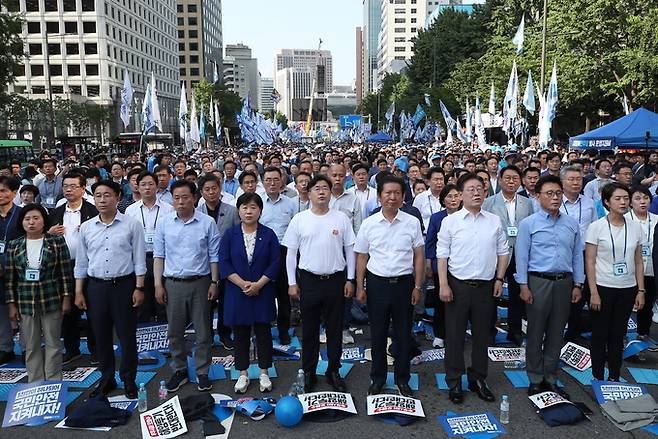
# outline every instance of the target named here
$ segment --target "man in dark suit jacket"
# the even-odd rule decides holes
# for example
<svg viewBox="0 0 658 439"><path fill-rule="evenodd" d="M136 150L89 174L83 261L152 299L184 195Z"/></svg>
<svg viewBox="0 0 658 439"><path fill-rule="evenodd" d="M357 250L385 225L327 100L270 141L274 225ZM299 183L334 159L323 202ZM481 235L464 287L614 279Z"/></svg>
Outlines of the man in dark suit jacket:
<svg viewBox="0 0 658 439"><path fill-rule="evenodd" d="M63 178L62 189L67 202L50 211L49 218L52 225L48 233L64 236L73 261L75 261L79 237L79 228L82 223L98 215L98 211L94 205L84 199L86 183L86 177L77 173L66 173ZM62 365L66 365L80 356L80 334L79 323L82 311L72 303L70 312L63 317L62 324L62 335L66 352L63 357ZM89 321L87 319L87 326L88 345L91 355L91 364L96 363L95 354L95 342Z"/></svg>

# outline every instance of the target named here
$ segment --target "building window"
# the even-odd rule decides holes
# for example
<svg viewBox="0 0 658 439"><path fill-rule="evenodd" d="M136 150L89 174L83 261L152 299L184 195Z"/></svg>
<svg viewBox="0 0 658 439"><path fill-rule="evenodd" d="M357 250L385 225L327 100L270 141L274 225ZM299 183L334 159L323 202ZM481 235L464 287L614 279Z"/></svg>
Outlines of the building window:
<svg viewBox="0 0 658 439"><path fill-rule="evenodd" d="M47 33L55 33L55 34L59 33L59 22L46 22L46 29Z"/></svg>
<svg viewBox="0 0 658 439"><path fill-rule="evenodd" d="M183 5L179 3L178 5L177 3L177 12L179 13L183 13Z"/></svg>
<svg viewBox="0 0 658 439"><path fill-rule="evenodd" d="M394 40L394 42L398 43L400 42L404 42L406 41L405 37L395 37Z"/></svg>
<svg viewBox="0 0 658 439"><path fill-rule="evenodd" d="M179 51L185 51L185 43L179 43L178 45Z"/></svg>
<svg viewBox="0 0 658 439"><path fill-rule="evenodd" d="M415 18L411 18L411 23L416 23L417 21L417 19Z"/></svg>
<svg viewBox="0 0 658 439"><path fill-rule="evenodd" d="M63 0L63 7L64 11L76 11L76 0Z"/></svg>
<svg viewBox="0 0 658 439"><path fill-rule="evenodd" d="M77 26L77 22L64 22L65 33L68 34L77 34L78 30L77 32L78 27Z"/></svg>
<svg viewBox="0 0 658 439"><path fill-rule="evenodd" d="M38 12L39 10L39 1L37 0L26 0L26 12Z"/></svg>
<svg viewBox="0 0 658 439"><path fill-rule="evenodd" d="M50 65L49 67L49 71L51 76L62 76L62 65Z"/></svg>
<svg viewBox="0 0 658 439"><path fill-rule="evenodd" d="M394 22L397 23L405 23L406 21L406 19L404 18L395 18Z"/></svg>
<svg viewBox="0 0 658 439"><path fill-rule="evenodd" d="M183 55L179 55L179 64L183 64L186 63L186 57Z"/></svg>
<svg viewBox="0 0 658 439"><path fill-rule="evenodd" d="M190 55L190 64L195 64L199 62L199 58L198 55Z"/></svg>
<svg viewBox="0 0 658 439"><path fill-rule="evenodd" d="M394 31L396 33L403 33L405 32L405 28L395 28Z"/></svg>
<svg viewBox="0 0 658 439"><path fill-rule="evenodd" d="M44 95L45 93L45 86L33 86L32 89L32 93L38 95Z"/></svg>
<svg viewBox="0 0 658 439"><path fill-rule="evenodd" d="M96 64L87 64L86 66L85 64L86 75L89 76L98 76L99 72L98 65Z"/></svg>
<svg viewBox="0 0 658 439"><path fill-rule="evenodd" d="M83 33L87 34L91 34L96 33L96 23L94 22L83 22Z"/></svg>
<svg viewBox="0 0 658 439"><path fill-rule="evenodd" d="M39 42L39 44L29 44L29 54L32 55L40 55L43 53L42 50L42 46Z"/></svg>
<svg viewBox="0 0 658 439"><path fill-rule="evenodd" d="M68 76L80 76L80 66L78 65L73 65L69 64L67 67Z"/></svg>
<svg viewBox="0 0 658 439"><path fill-rule="evenodd" d="M78 43L67 43L66 46L66 51L67 55L75 55L79 54L79 47Z"/></svg>
<svg viewBox="0 0 658 439"><path fill-rule="evenodd" d="M411 10L412 15L413 14L417 13L417 9L413 8Z"/></svg>
<svg viewBox="0 0 658 439"><path fill-rule="evenodd" d="M394 59L397 60L404 60L407 59L403 56L395 56Z"/></svg>
<svg viewBox="0 0 658 439"><path fill-rule="evenodd" d="M196 26L197 24L197 17L188 17L188 25L192 26Z"/></svg>
<svg viewBox="0 0 658 439"><path fill-rule="evenodd" d="M197 11L197 6L194 4L189 4L187 7L188 14L189 13L196 13Z"/></svg>
<svg viewBox="0 0 658 439"><path fill-rule="evenodd" d="M61 47L59 43L55 43L57 44L48 44L48 54L53 55L57 55L61 54Z"/></svg>
<svg viewBox="0 0 658 439"><path fill-rule="evenodd" d="M179 75L182 76L186 76L187 74L187 69L185 68L180 68L179 71Z"/></svg>
<svg viewBox="0 0 658 439"><path fill-rule="evenodd" d="M405 9L403 8L396 8L395 10L395 14L403 14L405 13Z"/></svg>
<svg viewBox="0 0 658 439"><path fill-rule="evenodd" d="M48 12L57 11L57 0L46 0L44 1L45 11Z"/></svg>
<svg viewBox="0 0 658 439"><path fill-rule="evenodd" d="M43 65L34 64L30 66L31 77L32 76L43 76L44 74L44 69Z"/></svg>
<svg viewBox="0 0 658 439"><path fill-rule="evenodd" d="M87 89L87 96L92 97L96 97L100 95L100 88L98 85L90 86L88 84Z"/></svg>
<svg viewBox="0 0 658 439"><path fill-rule="evenodd" d="M413 27L410 29L411 33L415 33L417 32L417 28L415 27Z"/></svg>
<svg viewBox="0 0 658 439"><path fill-rule="evenodd" d="M69 86L69 90L71 94L78 95L82 95L81 86Z"/></svg>
<svg viewBox="0 0 658 439"><path fill-rule="evenodd" d="M195 43L190 43L190 47L189 45L190 51L198 51L198 43L194 42Z"/></svg>
<svg viewBox="0 0 658 439"><path fill-rule="evenodd" d="M28 22L27 25L27 30L29 34L37 34L41 33L40 22Z"/></svg>
<svg viewBox="0 0 658 439"><path fill-rule="evenodd" d="M95 1L93 0L82 0L82 11L95 11Z"/></svg>
<svg viewBox="0 0 658 439"><path fill-rule="evenodd" d="M189 38L198 38L198 31L196 30L189 30L188 33Z"/></svg>
<svg viewBox="0 0 658 439"><path fill-rule="evenodd" d="M184 30L178 30L178 38L180 39L185 38L185 34Z"/></svg>
<svg viewBox="0 0 658 439"><path fill-rule="evenodd" d="M179 17L178 16L177 21L178 26L183 26L184 24L184 17Z"/></svg>
<svg viewBox="0 0 658 439"><path fill-rule="evenodd" d="M394 51L397 52L403 52L405 51L405 47L395 47Z"/></svg>
<svg viewBox="0 0 658 439"><path fill-rule="evenodd" d="M86 55L89 55L98 54L97 45L96 43L85 43L84 46L84 50Z"/></svg>
<svg viewBox="0 0 658 439"><path fill-rule="evenodd" d="M193 76L199 76L199 68L191 68L190 71L190 75Z"/></svg>

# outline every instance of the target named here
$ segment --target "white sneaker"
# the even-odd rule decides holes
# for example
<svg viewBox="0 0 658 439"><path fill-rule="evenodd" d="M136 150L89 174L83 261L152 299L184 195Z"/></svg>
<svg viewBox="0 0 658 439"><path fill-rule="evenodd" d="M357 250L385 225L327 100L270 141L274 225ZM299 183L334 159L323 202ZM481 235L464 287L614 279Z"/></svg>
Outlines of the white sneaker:
<svg viewBox="0 0 658 439"><path fill-rule="evenodd" d="M234 389L235 393L237 393L244 394L247 390L248 387L250 383L248 376L242 375L240 375L235 385Z"/></svg>
<svg viewBox="0 0 658 439"><path fill-rule="evenodd" d="M349 330L345 329L342 333L342 344L353 344L356 342L355 341Z"/></svg>
<svg viewBox="0 0 658 439"><path fill-rule="evenodd" d="M444 348L444 340L440 338L436 337L433 339L432 346L435 348Z"/></svg>
<svg viewBox="0 0 658 439"><path fill-rule="evenodd" d="M319 338L320 343L322 344L326 344L327 340L326 336L326 332L321 332Z"/></svg>
<svg viewBox="0 0 658 439"><path fill-rule="evenodd" d="M272 389L272 383L269 376L266 374L261 374L259 378L260 392L270 392Z"/></svg>

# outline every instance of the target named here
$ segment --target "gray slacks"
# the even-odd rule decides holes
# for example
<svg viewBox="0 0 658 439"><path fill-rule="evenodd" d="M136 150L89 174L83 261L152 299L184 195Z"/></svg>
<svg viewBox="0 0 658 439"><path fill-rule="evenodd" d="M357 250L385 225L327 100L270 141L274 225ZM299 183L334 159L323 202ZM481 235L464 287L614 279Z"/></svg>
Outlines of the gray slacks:
<svg viewBox="0 0 658 439"><path fill-rule="evenodd" d="M211 310L211 303L207 297L210 281L210 275L203 278L188 282L175 281L170 279L166 279L164 285L167 292L167 309L168 333L171 355L171 367L174 372L187 369L187 352L185 344L185 332L188 316L194 326L195 332L195 349L194 356L197 375L207 375L211 362L212 332L212 324L209 317Z"/></svg>
<svg viewBox="0 0 658 439"><path fill-rule="evenodd" d="M563 342L563 333L569 317L571 302L571 293L573 285L572 277L568 276L561 280L553 280L545 279L529 274L528 279L528 286L533 295L533 304L526 304L527 326L526 368L530 383L539 384L543 380L554 385L557 379L557 367Z"/></svg>
<svg viewBox="0 0 658 439"><path fill-rule="evenodd" d="M26 364L28 375L28 382L47 380L62 381L62 344L60 338L62 319L61 310L43 314L37 306L33 315L21 315L21 330L25 344L26 354ZM41 347L42 333L45 344L45 354Z"/></svg>

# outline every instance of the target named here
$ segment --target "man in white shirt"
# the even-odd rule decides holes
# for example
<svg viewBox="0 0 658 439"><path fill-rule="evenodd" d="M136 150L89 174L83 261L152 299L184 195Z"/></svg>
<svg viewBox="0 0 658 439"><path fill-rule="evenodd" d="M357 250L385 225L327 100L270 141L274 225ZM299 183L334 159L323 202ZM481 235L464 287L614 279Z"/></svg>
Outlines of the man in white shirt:
<svg viewBox="0 0 658 439"><path fill-rule="evenodd" d="M429 189L415 197L413 204L421 213L423 220L425 230L428 229L431 215L440 211L443 210L439 198L440 193L445 185L445 172L439 167L433 167L428 170L427 179L429 182Z"/></svg>
<svg viewBox="0 0 658 439"><path fill-rule="evenodd" d="M462 375L467 371L469 390L477 393L478 397L489 402L494 401L495 397L486 384L488 365L488 347L490 339L490 329L495 297L501 297L503 280L508 263L509 251L506 234L498 216L482 210L484 198L484 185L482 179L474 174L464 174L458 181L457 187L462 193L463 209L445 218L437 237L437 256L439 279L439 297L446 305L446 348L445 359L446 379L449 389L449 399L456 404L463 403ZM470 319L472 335L471 367L466 371L464 360L464 339L469 316L478 316Z"/></svg>
<svg viewBox="0 0 658 439"><path fill-rule="evenodd" d="M328 383L338 392L346 392L345 383L339 374L342 345L341 331L345 298L352 298L354 291L354 279L355 261L353 249L355 237L349 220L343 212L329 208L330 192L332 181L324 175L318 175L308 183L312 206L310 210L303 211L294 217L287 229L282 244L288 249L286 261L286 266L289 286L288 293L292 299L300 299L302 319L302 365L305 375L305 392L312 391L317 381L316 374L319 350L319 335L321 319L325 322L326 328L328 363L326 375ZM297 267L299 274L299 281L297 277ZM297 256L299 252L299 264Z"/></svg>
<svg viewBox="0 0 658 439"><path fill-rule="evenodd" d="M595 172L597 177L585 185L583 192L584 195L589 197L594 201L599 201L601 198L599 187L601 180L609 180L612 175L612 165L610 161L606 159L600 159L595 165Z"/></svg>
<svg viewBox="0 0 658 439"><path fill-rule="evenodd" d="M377 197L376 193L376 189L368 185L368 167L360 162L352 168L352 174L355 185L347 191L354 193L358 198L362 208L362 218L365 218L364 211L364 207L367 201L372 198L373 199Z"/></svg>
<svg viewBox="0 0 658 439"><path fill-rule="evenodd" d="M378 184L378 195L382 205L381 211L367 218L359 231L354 250L357 254L357 300L363 304L367 302L371 332L372 351L371 383L368 394L380 394L387 377L387 339L389 326L392 322L396 352L394 367L395 382L401 395L411 397L412 391L408 383L410 378L412 315L412 307L419 303L424 273L424 241L419 221L415 217L400 210L404 199L405 184L402 179L385 175Z"/></svg>
<svg viewBox="0 0 658 439"><path fill-rule="evenodd" d="M153 320L159 322L167 322L166 308L156 302L155 297L153 262L153 241L157 224L165 215L174 211L173 206L157 198L156 193L158 186L158 177L154 174L144 170L137 178L138 189L141 199L127 207L125 215L136 220L143 226L145 241L147 271L145 276L144 291L144 301L138 310L137 317L139 323L146 323Z"/></svg>

